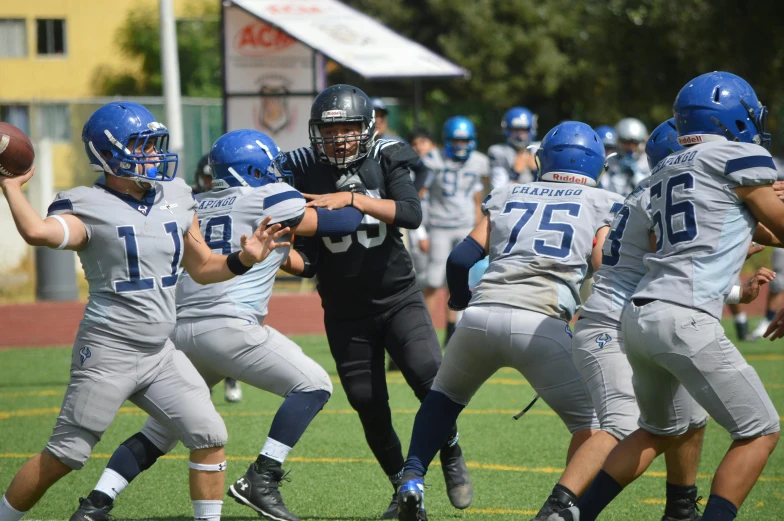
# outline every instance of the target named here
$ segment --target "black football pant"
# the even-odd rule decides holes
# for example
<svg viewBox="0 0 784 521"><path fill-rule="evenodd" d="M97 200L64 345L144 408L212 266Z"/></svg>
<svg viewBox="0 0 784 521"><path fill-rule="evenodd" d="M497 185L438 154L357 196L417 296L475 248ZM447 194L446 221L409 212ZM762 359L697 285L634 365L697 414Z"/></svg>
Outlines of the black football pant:
<svg viewBox="0 0 784 521"><path fill-rule="evenodd" d="M398 367L406 381L420 401L424 400L434 380L442 359L440 344L421 291L417 291L386 311L377 315L358 319L324 319L327 337L341 383L351 405L358 413L368 444L387 476L394 476L402 470L404 461L400 442L392 424L385 370L385 349ZM450 440L456 435L456 426Z"/></svg>

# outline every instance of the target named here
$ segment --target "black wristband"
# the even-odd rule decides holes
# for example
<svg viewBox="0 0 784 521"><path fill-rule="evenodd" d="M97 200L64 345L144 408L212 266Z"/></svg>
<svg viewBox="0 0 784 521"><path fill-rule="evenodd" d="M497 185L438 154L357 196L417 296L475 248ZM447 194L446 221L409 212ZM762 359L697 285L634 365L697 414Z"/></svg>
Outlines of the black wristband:
<svg viewBox="0 0 784 521"><path fill-rule="evenodd" d="M238 275L242 275L249 271L252 267L245 266L241 261L239 257L240 252L232 252L227 257L227 264L228 268L233 274Z"/></svg>

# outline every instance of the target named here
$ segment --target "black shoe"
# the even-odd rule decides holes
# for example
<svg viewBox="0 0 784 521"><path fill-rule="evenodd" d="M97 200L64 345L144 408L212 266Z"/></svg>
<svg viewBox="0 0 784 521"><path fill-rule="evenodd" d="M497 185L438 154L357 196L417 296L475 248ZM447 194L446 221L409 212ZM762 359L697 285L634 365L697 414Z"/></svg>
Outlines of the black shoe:
<svg viewBox="0 0 784 521"><path fill-rule="evenodd" d="M457 443L451 447L445 447L440 450L440 458L448 496L451 503L455 508L461 509L465 509L470 506L473 496L473 489L472 482L460 447Z"/></svg>
<svg viewBox="0 0 784 521"><path fill-rule="evenodd" d="M748 322L735 322L736 334L738 341L749 341L749 335Z"/></svg>
<svg viewBox="0 0 784 521"><path fill-rule="evenodd" d="M113 507L111 503L107 505L100 506L95 503L89 498L79 498L80 505L76 512L70 517L69 521L109 521L111 518L109 514Z"/></svg>
<svg viewBox="0 0 784 521"><path fill-rule="evenodd" d="M427 517L424 505L424 481L422 477L417 476L412 473L408 473L403 476L401 484L398 489L398 501L399 505L398 512L398 521L427 521Z"/></svg>
<svg viewBox="0 0 784 521"><path fill-rule="evenodd" d="M288 511L279 492L279 486L282 481L289 481L279 463L268 459L264 464L257 461L251 465L246 474L229 487L228 495L233 498L239 503L248 506L260 514L263 518L275 521L301 521L298 517Z"/></svg>
<svg viewBox="0 0 784 521"><path fill-rule="evenodd" d="M563 511L575 505L575 501L561 491L556 489L548 498L545 503L532 521L546 521L550 515Z"/></svg>
<svg viewBox="0 0 784 521"><path fill-rule="evenodd" d="M683 497L668 500L663 517L660 521L701 521L702 518L698 509L698 504L702 497L696 497L696 486L693 497Z"/></svg>
<svg viewBox="0 0 784 521"><path fill-rule="evenodd" d="M381 517L383 519L398 519L398 500L397 491L395 491L392 496L392 499L388 507Z"/></svg>

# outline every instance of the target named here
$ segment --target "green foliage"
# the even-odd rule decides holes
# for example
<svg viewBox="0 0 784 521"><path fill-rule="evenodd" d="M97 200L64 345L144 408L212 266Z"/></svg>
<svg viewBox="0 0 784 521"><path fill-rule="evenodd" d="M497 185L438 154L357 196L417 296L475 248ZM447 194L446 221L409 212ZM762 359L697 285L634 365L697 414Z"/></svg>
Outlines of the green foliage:
<svg viewBox="0 0 784 521"><path fill-rule="evenodd" d="M103 67L96 72L96 84L100 95L143 95L158 96L162 94L162 84L159 23L159 12L156 4L143 4L132 11L124 25L119 29L117 37L125 59L141 62L140 73L130 73L115 66ZM201 0L189 6L188 11L193 17L177 20L178 51L182 94L186 96L205 97L221 97L220 67L220 29L217 3Z"/></svg>

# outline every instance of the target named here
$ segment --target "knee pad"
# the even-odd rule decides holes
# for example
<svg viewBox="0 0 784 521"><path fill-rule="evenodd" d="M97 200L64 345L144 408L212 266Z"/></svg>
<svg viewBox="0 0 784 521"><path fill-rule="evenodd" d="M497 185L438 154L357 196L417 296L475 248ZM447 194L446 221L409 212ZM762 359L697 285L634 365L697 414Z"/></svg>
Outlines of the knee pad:
<svg viewBox="0 0 784 521"><path fill-rule="evenodd" d="M130 451L137 463L140 471L144 471L150 468L164 453L159 449L145 436L141 433L136 433L120 445L125 447Z"/></svg>

